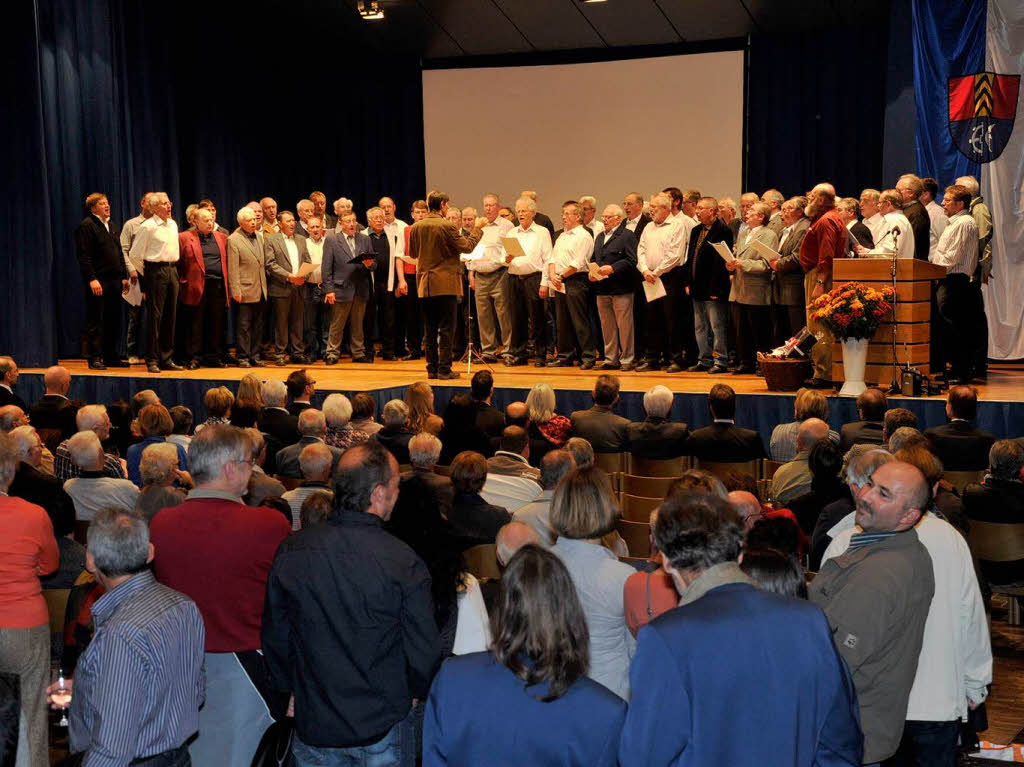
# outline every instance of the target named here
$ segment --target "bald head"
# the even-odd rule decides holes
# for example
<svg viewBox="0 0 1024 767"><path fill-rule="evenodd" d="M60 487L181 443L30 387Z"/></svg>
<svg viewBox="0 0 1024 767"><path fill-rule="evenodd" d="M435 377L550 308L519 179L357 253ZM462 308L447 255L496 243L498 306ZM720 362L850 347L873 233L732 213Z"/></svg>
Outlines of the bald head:
<svg viewBox="0 0 1024 767"><path fill-rule="evenodd" d="M51 366L46 371L44 375L44 383L47 394L56 394L65 395L70 387L71 375L67 369L61 366Z"/></svg>
<svg viewBox="0 0 1024 767"><path fill-rule="evenodd" d="M508 404L505 409L505 414L506 424L510 426L513 425L520 426L525 428L529 420L528 409L525 402L517 401Z"/></svg>
<svg viewBox="0 0 1024 767"><path fill-rule="evenodd" d="M747 491L733 491L728 493L728 500L731 505L744 521L745 529L750 529L754 523L762 514L762 508L757 498L751 493Z"/></svg>
<svg viewBox="0 0 1024 767"><path fill-rule="evenodd" d="M515 553L523 546L529 544L540 545L539 537L533 528L521 522L513 521L500 528L496 537L496 554L499 562L503 568Z"/></svg>
<svg viewBox="0 0 1024 767"><path fill-rule="evenodd" d="M797 438L797 451L809 451L813 445L819 441L828 437L829 433L829 427L826 422L818 418L808 418L801 423L798 429Z"/></svg>
<svg viewBox="0 0 1024 767"><path fill-rule="evenodd" d="M870 482L856 498L856 523L866 532L896 532L906 530L914 526L930 505L930 488L924 475L916 466L897 460L880 465L872 474Z"/></svg>
<svg viewBox="0 0 1024 767"><path fill-rule="evenodd" d="M16 405L9 405L0 408L0 432L7 433L20 426L28 425L29 420L24 411Z"/></svg>

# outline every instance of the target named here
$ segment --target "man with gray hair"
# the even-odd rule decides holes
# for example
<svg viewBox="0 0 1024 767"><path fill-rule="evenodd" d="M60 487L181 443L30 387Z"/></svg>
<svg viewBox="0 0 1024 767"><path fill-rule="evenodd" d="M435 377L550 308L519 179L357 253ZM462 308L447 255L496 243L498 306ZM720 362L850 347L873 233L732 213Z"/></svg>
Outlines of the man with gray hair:
<svg viewBox="0 0 1024 767"><path fill-rule="evenodd" d="M332 454L333 458L331 465L332 469L340 458L343 451L339 448L326 445L325 440L327 431L326 420L322 411L314 408L307 408L298 415L297 428L300 439L295 443L279 450L276 456L276 475L298 479L304 478L298 458L305 447L315 444L324 444Z"/></svg>
<svg viewBox="0 0 1024 767"><path fill-rule="evenodd" d="M109 438L112 425L108 414L104 405L94 404L81 407L76 414L76 425L79 432L90 431L96 435L101 443ZM80 470L72 460L68 447L68 440L63 440L54 453L54 474L60 480L64 481L80 475ZM126 473L121 461L116 455L106 453L102 470L104 475L113 478L125 478Z"/></svg>
<svg viewBox="0 0 1024 767"><path fill-rule="evenodd" d="M287 410L287 401L288 393L286 384L282 381L276 380L268 380L263 383L261 390L264 406L258 416L258 429L271 437L268 447L268 457L276 456L276 452L283 447L295 444L299 440L298 427L298 417Z"/></svg>
<svg viewBox="0 0 1024 767"><path fill-rule="evenodd" d="M244 499L247 505L254 506L260 506L265 498L276 496L283 496L286 491L284 485L279 481L266 473L264 469L268 456L268 447L267 440L259 429L252 427L244 429L252 444L252 463L253 469Z"/></svg>
<svg viewBox="0 0 1024 767"><path fill-rule="evenodd" d="M645 334L647 339L647 359L636 368L641 372L660 369L664 363L672 373L682 371L684 340L687 333L681 326L684 320L675 310L684 289L682 269L676 269L685 261L689 230L671 218L672 199L663 192L651 197L651 223L645 227L637 245L637 268L643 280L647 297Z"/></svg>
<svg viewBox="0 0 1024 767"><path fill-rule="evenodd" d="M588 230L594 238L603 230L602 222L597 218L596 198L591 195L583 195L577 199L582 208L583 216L582 223L584 228Z"/></svg>
<svg viewBox="0 0 1024 767"><path fill-rule="evenodd" d="M511 328L510 343L505 355L505 364L510 366L528 364L527 343L532 325L537 368L545 366L548 344L547 324L544 308L545 302L540 296L540 289L546 264L552 250L550 235L546 229L535 221L537 206L533 200L523 197L515 202L515 212L519 225L511 230L507 236L518 241L523 251L523 257L506 254L505 259L508 269L508 304Z"/></svg>
<svg viewBox="0 0 1024 767"><path fill-rule="evenodd" d="M402 400L394 399L387 402L382 410L382 417L383 427L374 434L371 441L376 440L392 453L399 464L406 464L410 463L409 446L413 433L405 427L409 416L409 409Z"/></svg>
<svg viewBox="0 0 1024 767"><path fill-rule="evenodd" d="M888 439L887 448L890 453L894 454L903 449L919 445L929 449L928 439L917 428L910 426L900 426L892 432Z"/></svg>
<svg viewBox="0 0 1024 767"><path fill-rule="evenodd" d="M0 356L0 406L14 405L26 411L28 407L21 397L13 391L13 387L17 382L19 375L19 370L16 362L11 356Z"/></svg>
<svg viewBox="0 0 1024 767"><path fill-rule="evenodd" d="M630 423L627 427L627 437L630 453L635 457L649 459L670 459L685 455L685 446L690 434L687 424L683 422L675 423L669 420L675 395L667 386L657 385L646 392L643 401L646 417L644 421Z"/></svg>
<svg viewBox="0 0 1024 767"><path fill-rule="evenodd" d="M310 219L314 214L314 203L309 199L305 198L296 202L296 211L298 220L295 230L295 234L305 238L309 238L309 223Z"/></svg>
<svg viewBox="0 0 1024 767"><path fill-rule="evenodd" d="M797 435L797 452L793 459L778 468L772 479L771 495L778 503L784 506L794 499L810 491L812 480L812 476L809 466L810 451L817 442L829 439L829 425L819 418L807 418L800 424Z"/></svg>
<svg viewBox="0 0 1024 767"><path fill-rule="evenodd" d="M442 443L435 435L421 431L409 440L409 453L412 470L402 473L399 483L399 494L387 528L404 540L415 539L406 537L407 532L414 536L422 527L424 515L432 516L439 512L443 518L447 518L452 506L454 490L449 477L436 474L433 470L441 453Z"/></svg>
<svg viewBox="0 0 1024 767"><path fill-rule="evenodd" d="M246 206L237 212L238 229L227 238L227 256L229 291L237 307L237 354L240 367L263 366L264 362L259 359L259 350L263 335L264 320L267 292L266 259L264 249L264 235L259 230L256 214L251 207Z"/></svg>
<svg viewBox="0 0 1024 767"><path fill-rule="evenodd" d="M22 498L45 509L50 518L57 535L65 535L74 530L74 504L62 488L63 483L52 475L42 469L42 452L45 448L35 429L27 424L15 428L10 432L19 460L14 478L7 491L8 495Z"/></svg>
<svg viewBox="0 0 1024 767"><path fill-rule="evenodd" d="M290 504L292 516L292 530L298 530L301 526L301 512L302 504L308 496L316 492L330 491L329 481L333 467L336 462L335 457L328 445L320 443L313 443L304 446L299 454L299 464L301 469L303 480L299 486L286 492L281 496Z"/></svg>
<svg viewBox="0 0 1024 767"><path fill-rule="evenodd" d="M206 698L206 680L209 669L204 669L203 645L206 638L203 619L196 604L186 596L156 581L148 566L155 556L145 520L136 512L107 508L97 512L89 529L86 566L105 591L91 608L96 630L76 668L70 714L70 749L73 754L85 753L84 764L118 764L189 765L188 741L200 727L199 710ZM56 684L48 688L52 696Z"/></svg>
<svg viewBox="0 0 1024 767"><path fill-rule="evenodd" d="M542 490L537 498L515 510L513 514L513 522L524 524L533 530L537 536L540 544L547 547L553 545L557 536L550 522L550 509L555 489L561 479L577 467L572 455L565 449L551 450L545 455L541 462L540 482Z"/></svg>
<svg viewBox="0 0 1024 767"><path fill-rule="evenodd" d="M67 441L67 449L75 466L79 472L78 476L64 482L64 490L73 501L76 521L90 521L100 508L111 507L134 510L139 494L139 488L128 479L108 477L104 471L106 455L99 439L95 433L87 430L77 433Z"/></svg>
<svg viewBox="0 0 1024 767"><path fill-rule="evenodd" d="M981 484L969 484L963 491L964 512L971 521L999 524L1019 524L1024 517L1024 484L1021 480L1021 473L1024 468L1024 448L1017 440L999 440L990 447L988 476ZM990 583L1000 585L1024 581L1024 558L1002 562L985 561L980 563L980 572Z"/></svg>
<svg viewBox="0 0 1024 767"><path fill-rule="evenodd" d="M770 210L770 215L764 225L772 231L780 238L785 225L783 219L781 207L785 199L784 195L778 190L773 188L765 191L760 198L762 202L768 205Z"/></svg>
<svg viewBox="0 0 1024 767"><path fill-rule="evenodd" d="M213 424L194 436L188 451L189 466L196 485L182 505L161 510L150 523L151 541L160 553L154 564L158 581L185 594L196 602L206 627L205 653L207 698L200 715L200 735L189 747L195 765L249 765L266 728L285 711L287 700L281 701L266 689L260 635L267 575L277 547L291 532L291 524L275 509L245 506L242 501L252 470L251 441L241 428Z"/></svg>
<svg viewBox="0 0 1024 767"><path fill-rule="evenodd" d="M597 348L590 322L588 265L594 250L593 233L582 226L582 206L573 200L562 206L563 231L554 243L551 256L541 283L541 294L545 299L551 291L555 298L557 329L558 360L552 364L557 367L572 367L578 359L582 370L593 369L597 355Z"/></svg>
<svg viewBox="0 0 1024 767"><path fill-rule="evenodd" d="M600 369L631 371L634 367L634 333L633 310L637 237L621 224L626 214L620 206L610 203L602 213L603 228L597 233L591 263L598 267L588 277L595 295L603 340L605 360Z"/></svg>
<svg viewBox="0 0 1024 767"><path fill-rule="evenodd" d="M512 318L509 308L508 270L505 252L500 239L509 235L513 227L511 223L498 215L501 206L497 194L486 194L482 200L483 214L487 221L481 227L480 246L483 250L481 257L468 263L470 286L475 292L475 302L482 354L487 363L497 362L497 350L499 345L509 350L511 343Z"/></svg>

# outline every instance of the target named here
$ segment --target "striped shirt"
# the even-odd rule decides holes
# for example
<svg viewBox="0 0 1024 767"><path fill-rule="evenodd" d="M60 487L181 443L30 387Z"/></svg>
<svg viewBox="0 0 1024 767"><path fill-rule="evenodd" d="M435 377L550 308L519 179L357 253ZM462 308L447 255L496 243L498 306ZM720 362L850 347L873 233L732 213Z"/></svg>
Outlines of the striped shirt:
<svg viewBox="0 0 1024 767"><path fill-rule="evenodd" d="M862 532L856 533L852 536L846 553L852 552L858 549L881 541L899 534L899 531L882 531L878 532Z"/></svg>
<svg viewBox="0 0 1024 767"><path fill-rule="evenodd" d="M292 529L294 531L301 529L301 509L302 505L307 498L317 492L326 492L333 495L333 490L327 484L319 482L313 482L311 483L304 483L298 487L284 493L281 497L288 502L291 509Z"/></svg>
<svg viewBox="0 0 1024 767"><path fill-rule="evenodd" d="M69 440L65 440L59 444L54 454L54 473L57 478L63 481L82 476L82 471L72 460L67 446ZM107 452L104 461L103 474L108 477L119 479L127 478L125 472L118 457Z"/></svg>
<svg viewBox="0 0 1024 767"><path fill-rule="evenodd" d="M947 268L947 274L960 274L973 275L978 263L978 228L974 218L965 210L954 214L940 236L935 251L928 256L930 262Z"/></svg>
<svg viewBox="0 0 1024 767"><path fill-rule="evenodd" d="M205 631L197 606L189 598L156 582L150 570L133 576L99 598L91 609L97 632L82 656L75 672L69 731L72 753L87 751L82 767L122 767L137 758L153 756L181 746L198 728L198 711L205 698L204 647Z"/></svg>

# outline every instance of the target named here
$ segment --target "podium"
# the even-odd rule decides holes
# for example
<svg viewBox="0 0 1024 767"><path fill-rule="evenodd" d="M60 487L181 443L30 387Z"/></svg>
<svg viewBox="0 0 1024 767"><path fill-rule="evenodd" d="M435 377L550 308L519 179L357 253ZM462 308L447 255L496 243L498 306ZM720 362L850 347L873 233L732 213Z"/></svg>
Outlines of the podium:
<svg viewBox="0 0 1024 767"><path fill-rule="evenodd" d="M930 375L930 341L932 329L931 304L932 289L931 282L946 277L946 269L923 260L913 259L896 259L896 286L895 315L885 320L869 343L864 382L887 387L892 379L893 367L893 338L896 342L896 361L901 367L907 363L926 375ZM893 285L891 273L892 261L887 258L852 258L833 260L833 287L846 282L859 282L878 289ZM832 352L832 380L845 381L841 343L834 341Z"/></svg>

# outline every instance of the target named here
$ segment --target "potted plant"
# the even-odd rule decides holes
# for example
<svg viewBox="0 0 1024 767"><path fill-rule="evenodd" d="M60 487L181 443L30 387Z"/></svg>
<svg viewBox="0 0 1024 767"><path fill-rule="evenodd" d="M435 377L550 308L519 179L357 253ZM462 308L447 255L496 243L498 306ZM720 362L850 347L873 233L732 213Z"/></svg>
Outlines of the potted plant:
<svg viewBox="0 0 1024 767"><path fill-rule="evenodd" d="M864 381L868 344L884 320L891 315L896 292L889 286L878 288L855 282L849 282L837 286L813 301L811 316L829 330L835 339L842 343L845 380L840 395L856 396L867 388Z"/></svg>

